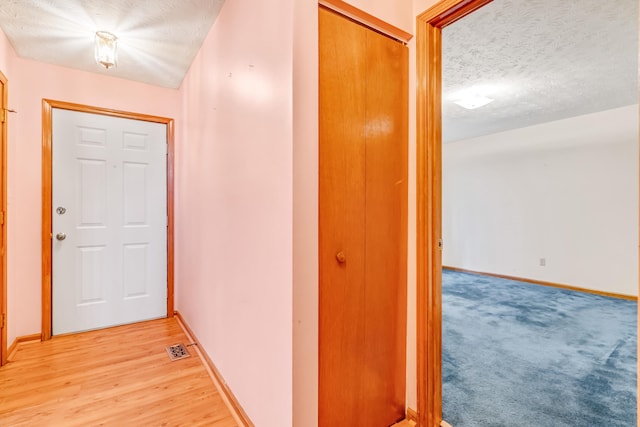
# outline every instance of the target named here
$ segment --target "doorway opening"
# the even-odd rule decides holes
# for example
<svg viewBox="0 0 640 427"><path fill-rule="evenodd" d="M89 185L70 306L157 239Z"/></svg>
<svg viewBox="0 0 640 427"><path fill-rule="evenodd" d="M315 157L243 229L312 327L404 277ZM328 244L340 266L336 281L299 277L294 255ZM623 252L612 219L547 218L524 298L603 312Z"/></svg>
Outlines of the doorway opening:
<svg viewBox="0 0 640 427"><path fill-rule="evenodd" d="M438 426L442 420L442 301L441 288L442 244L441 225L442 219L441 204L441 137L442 133L441 116L441 86L442 82L441 57L441 29L487 4L492 0L451 0L440 2L417 17L416 27L417 67L417 97L416 101L417 115L417 136L416 140L417 174L416 192L417 196L416 252L417 258L416 272L417 322L417 390L418 424L424 426Z"/></svg>
<svg viewBox="0 0 640 427"><path fill-rule="evenodd" d="M428 10L418 17L417 24L417 161L417 258L418 396L418 408L420 424L427 426L438 426L442 420L442 381L441 366L442 339L441 330L442 324L441 253L442 199L441 188L442 178L441 147L442 131L441 102L442 98L441 51L441 30L491 1L444 1Z"/></svg>
<svg viewBox="0 0 640 427"><path fill-rule="evenodd" d="M49 340L52 335L52 244L53 236L52 229L53 155L53 124L52 119L53 109L67 110L75 112L88 113L117 118L164 124L166 128L166 205L167 209L166 218L167 235L166 246L167 274L166 311L167 317L172 317L174 312L173 305L173 248L174 244L173 233L174 228L173 207L173 166L174 140L173 119L70 103L44 99L42 104L43 116L42 189L42 324L41 340Z"/></svg>

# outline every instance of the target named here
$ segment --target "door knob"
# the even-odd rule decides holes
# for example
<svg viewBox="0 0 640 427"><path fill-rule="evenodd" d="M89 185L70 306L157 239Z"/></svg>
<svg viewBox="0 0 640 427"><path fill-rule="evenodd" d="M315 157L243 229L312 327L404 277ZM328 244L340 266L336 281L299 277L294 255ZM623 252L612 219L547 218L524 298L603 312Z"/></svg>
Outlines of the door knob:
<svg viewBox="0 0 640 427"><path fill-rule="evenodd" d="M336 255L336 260L340 263L345 263L346 261L346 257L343 251L339 251Z"/></svg>
<svg viewBox="0 0 640 427"><path fill-rule="evenodd" d="M66 239L66 234L61 232L62 233L57 233L56 238L57 240L61 241Z"/></svg>

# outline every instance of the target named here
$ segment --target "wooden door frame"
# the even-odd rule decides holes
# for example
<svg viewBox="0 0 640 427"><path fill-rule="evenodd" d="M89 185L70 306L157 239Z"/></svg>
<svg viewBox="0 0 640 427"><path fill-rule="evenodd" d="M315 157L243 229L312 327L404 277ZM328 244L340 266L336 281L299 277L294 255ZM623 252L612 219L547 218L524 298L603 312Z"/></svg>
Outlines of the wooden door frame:
<svg viewBox="0 0 640 427"><path fill-rule="evenodd" d="M441 118L441 84L442 80L441 65L441 29L487 4L493 0L443 0L418 16L416 24L417 37L417 191L417 388L418 426L438 427L442 421L442 365L441 361L442 339L441 249L439 243L441 236L441 172L442 163L441 150L442 123Z"/></svg>
<svg viewBox="0 0 640 427"><path fill-rule="evenodd" d="M0 154L1 158L0 163L0 214L1 218L0 225L1 252L0 257L0 322L3 326L0 329L0 367L7 363L8 354L7 331L7 222L7 160L8 134L7 130L8 124L8 115L9 111L8 104L8 80L4 74L0 71L0 82L3 89L0 95L0 114L1 118L0 123L1 128L0 133Z"/></svg>
<svg viewBox="0 0 640 427"><path fill-rule="evenodd" d="M417 315L417 393L418 425L422 427L438 427L442 420L442 311L441 276L442 257L441 252L441 166L442 124L441 117L442 81L441 58L441 30L493 0L442 0L418 16L416 22L417 70L416 79L417 83L416 106L417 122L416 152L417 160L416 178L417 210L416 239Z"/></svg>
<svg viewBox="0 0 640 427"><path fill-rule="evenodd" d="M49 340L52 335L52 195L52 108L97 114L113 117L166 124L167 151L167 213L168 217L167 236L167 317L173 317L174 313L174 167L174 119L91 106L47 99L43 99L42 104L42 325L41 340Z"/></svg>

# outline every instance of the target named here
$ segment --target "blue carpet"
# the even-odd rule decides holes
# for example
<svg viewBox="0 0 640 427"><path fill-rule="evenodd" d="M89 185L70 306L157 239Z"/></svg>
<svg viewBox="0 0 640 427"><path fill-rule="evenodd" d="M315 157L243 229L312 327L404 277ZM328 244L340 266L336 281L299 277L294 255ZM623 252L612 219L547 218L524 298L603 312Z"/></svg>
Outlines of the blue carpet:
<svg viewBox="0 0 640 427"><path fill-rule="evenodd" d="M443 418L455 427L553 427L636 426L637 308L636 302L473 274L443 270Z"/></svg>

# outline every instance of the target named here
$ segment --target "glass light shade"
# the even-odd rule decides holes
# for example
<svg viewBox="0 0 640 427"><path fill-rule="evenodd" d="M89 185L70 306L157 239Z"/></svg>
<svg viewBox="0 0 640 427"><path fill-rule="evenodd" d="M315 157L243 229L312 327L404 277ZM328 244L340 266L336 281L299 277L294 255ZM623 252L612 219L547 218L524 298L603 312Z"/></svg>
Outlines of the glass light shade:
<svg viewBox="0 0 640 427"><path fill-rule="evenodd" d="M117 66L117 37L111 33L104 31L98 31L95 35L95 59L97 63L103 66L107 69Z"/></svg>
<svg viewBox="0 0 640 427"><path fill-rule="evenodd" d="M482 107L494 101L494 99L490 98L480 95L471 95L453 102L459 105L462 107L470 110Z"/></svg>

